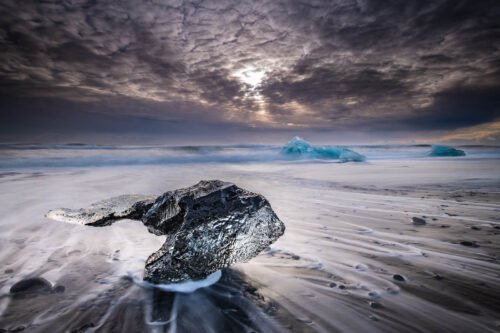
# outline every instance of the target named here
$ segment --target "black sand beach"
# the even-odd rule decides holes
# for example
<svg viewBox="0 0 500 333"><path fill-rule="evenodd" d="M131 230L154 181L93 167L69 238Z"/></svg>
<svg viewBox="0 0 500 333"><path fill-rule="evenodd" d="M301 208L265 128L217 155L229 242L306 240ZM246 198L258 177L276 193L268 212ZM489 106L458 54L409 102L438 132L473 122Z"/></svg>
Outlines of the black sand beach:
<svg viewBox="0 0 500 333"><path fill-rule="evenodd" d="M0 182L1 191L0 258L2 269L0 273L0 329L6 331L51 332L358 332L497 332L500 324L500 277L499 272L500 236L498 164L496 160L423 159L384 161L355 164L300 163L242 164L188 164L180 168L173 166L145 166L27 170L3 173ZM43 217L48 210L61 206L79 208L97 200L124 193L158 194L168 189L189 185L203 178L221 178L264 194L287 227L285 235L254 259L223 270L221 279L215 284L188 294L167 292L140 284L146 257L162 245L163 238L148 233L139 222L125 220L108 227L92 228L55 222ZM30 282L15 294L10 291L14 284L28 278L45 279Z"/></svg>

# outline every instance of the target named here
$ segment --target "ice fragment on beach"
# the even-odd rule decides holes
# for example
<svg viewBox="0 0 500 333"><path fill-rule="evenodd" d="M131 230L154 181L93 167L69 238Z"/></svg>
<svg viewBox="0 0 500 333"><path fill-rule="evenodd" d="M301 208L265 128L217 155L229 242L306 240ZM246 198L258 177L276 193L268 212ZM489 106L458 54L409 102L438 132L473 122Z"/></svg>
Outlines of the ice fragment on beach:
<svg viewBox="0 0 500 333"><path fill-rule="evenodd" d="M140 195L123 195L97 202L84 209L70 209L64 208L52 210L47 213L46 217L57 221L94 226L104 226L109 225L118 219L123 219L127 218L134 219L140 219L145 212L152 206L155 197Z"/></svg>
<svg viewBox="0 0 500 333"><path fill-rule="evenodd" d="M234 263L247 261L254 257L276 240L284 233L285 227L273 211L268 201L261 195L247 191L233 184L217 180L203 181L190 187L167 192L154 200L147 196L120 196L96 203L85 209L74 210L68 209L59 209L48 212L47 217L60 221L95 226L108 225L121 218L140 219L152 234L168 236L161 249L149 256L145 266L144 280L155 283L168 283L203 279L215 272Z"/></svg>
<svg viewBox="0 0 500 333"><path fill-rule="evenodd" d="M157 284L153 287L166 291L171 292L190 293L195 291L198 289L210 286L218 282L222 275L221 271L217 271L210 274L205 279L199 280L189 280L176 283L164 284ZM148 282L144 282L147 286Z"/></svg>
<svg viewBox="0 0 500 333"><path fill-rule="evenodd" d="M360 162L365 161L366 157L356 152L346 148L342 148L342 151L339 157L340 161L345 162L350 162L348 161L356 162Z"/></svg>
<svg viewBox="0 0 500 333"><path fill-rule="evenodd" d="M464 156L466 155L464 151L459 149L454 148L449 146L437 145L432 145L431 150L429 154L429 156L436 157L445 157L460 156Z"/></svg>
<svg viewBox="0 0 500 333"><path fill-rule="evenodd" d="M234 263L248 261L270 245L284 233L285 227L276 215L268 202L263 196L244 190L231 183L216 181L202 181L194 186L165 193L157 199L152 207L143 217L143 223L155 234L167 234L167 240L161 249L149 257L146 263L144 279L155 283L166 281L175 282L190 279L194 280L206 278L210 274Z"/></svg>
<svg viewBox="0 0 500 333"><path fill-rule="evenodd" d="M296 136L285 145L282 149L282 153L289 154L302 154L311 153L312 151L312 147L309 142L301 138Z"/></svg>
<svg viewBox="0 0 500 333"><path fill-rule="evenodd" d="M335 146L313 146L307 141L299 137L295 137L287 143L281 150L281 154L294 157L326 159L337 159L343 162L360 162L366 159L364 156L352 150L346 148Z"/></svg>

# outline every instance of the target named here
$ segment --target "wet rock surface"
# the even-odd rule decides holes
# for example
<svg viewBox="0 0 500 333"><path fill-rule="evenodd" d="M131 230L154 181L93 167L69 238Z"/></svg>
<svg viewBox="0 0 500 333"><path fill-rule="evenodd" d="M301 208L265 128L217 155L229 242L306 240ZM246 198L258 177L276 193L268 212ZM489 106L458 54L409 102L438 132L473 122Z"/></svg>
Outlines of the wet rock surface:
<svg viewBox="0 0 500 333"><path fill-rule="evenodd" d="M144 280L155 283L168 283L202 279L214 272L237 262L245 262L256 256L284 233L285 227L273 211L268 201L262 196L240 188L231 183L215 180L200 182L193 186L164 193L155 200L145 196L120 196L91 205L88 209L71 210L67 209L60 209L48 212L47 217L61 221L94 226L108 225L121 218L140 219L152 234L168 236L161 249L151 255L146 262Z"/></svg>

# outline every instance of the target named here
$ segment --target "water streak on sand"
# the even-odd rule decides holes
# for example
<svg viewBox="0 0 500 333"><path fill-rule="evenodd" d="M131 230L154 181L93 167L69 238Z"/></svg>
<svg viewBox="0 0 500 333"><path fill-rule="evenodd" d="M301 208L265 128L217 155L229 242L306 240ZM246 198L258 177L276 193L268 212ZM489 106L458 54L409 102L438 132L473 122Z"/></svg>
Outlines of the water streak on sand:
<svg viewBox="0 0 500 333"><path fill-rule="evenodd" d="M34 332L91 331L140 332L243 332L416 332L443 331L496 332L500 321L500 230L498 186L500 182L496 161L463 158L459 160L379 161L366 164L256 164L234 165L188 164L180 168L176 166L91 168L81 169L10 170L0 181L0 263L0 329L15 329L22 326ZM125 220L103 230L53 222L44 218L46 212L55 206L80 207L101 199L125 193L157 194L169 189L188 185L202 178L221 178L266 195L279 217L287 224L287 232L271 247L249 262L222 271L215 284L187 293L174 292L171 288L147 288L140 280L146 257L163 244L164 238L149 234L140 223ZM46 294L11 296L9 290L14 283L28 276L42 276L55 286L65 286L64 292L50 292ZM426 225L414 225L412 217L424 218Z"/></svg>

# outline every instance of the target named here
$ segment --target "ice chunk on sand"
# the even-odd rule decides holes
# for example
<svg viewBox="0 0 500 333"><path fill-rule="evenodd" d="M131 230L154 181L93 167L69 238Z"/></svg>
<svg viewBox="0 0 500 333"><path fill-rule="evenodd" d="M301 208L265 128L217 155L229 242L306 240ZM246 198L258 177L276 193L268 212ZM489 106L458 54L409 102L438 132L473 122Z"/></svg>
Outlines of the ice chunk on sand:
<svg viewBox="0 0 500 333"><path fill-rule="evenodd" d="M365 160L366 157L352 150L337 146L313 146L307 141L299 137L295 137L282 148L281 153L285 155L297 157L308 158L331 159L337 159L343 162L350 162L348 161L360 162Z"/></svg>
<svg viewBox="0 0 500 333"><path fill-rule="evenodd" d="M346 162L350 161L357 162L361 162L365 160L366 159L365 156L358 153L349 149L345 148L343 148L339 158L341 160L339 161Z"/></svg>
<svg viewBox="0 0 500 333"><path fill-rule="evenodd" d="M466 155L464 151L459 149L454 148L449 146L437 145L432 145L431 150L429 154L429 156L436 157L459 156L464 156Z"/></svg>

